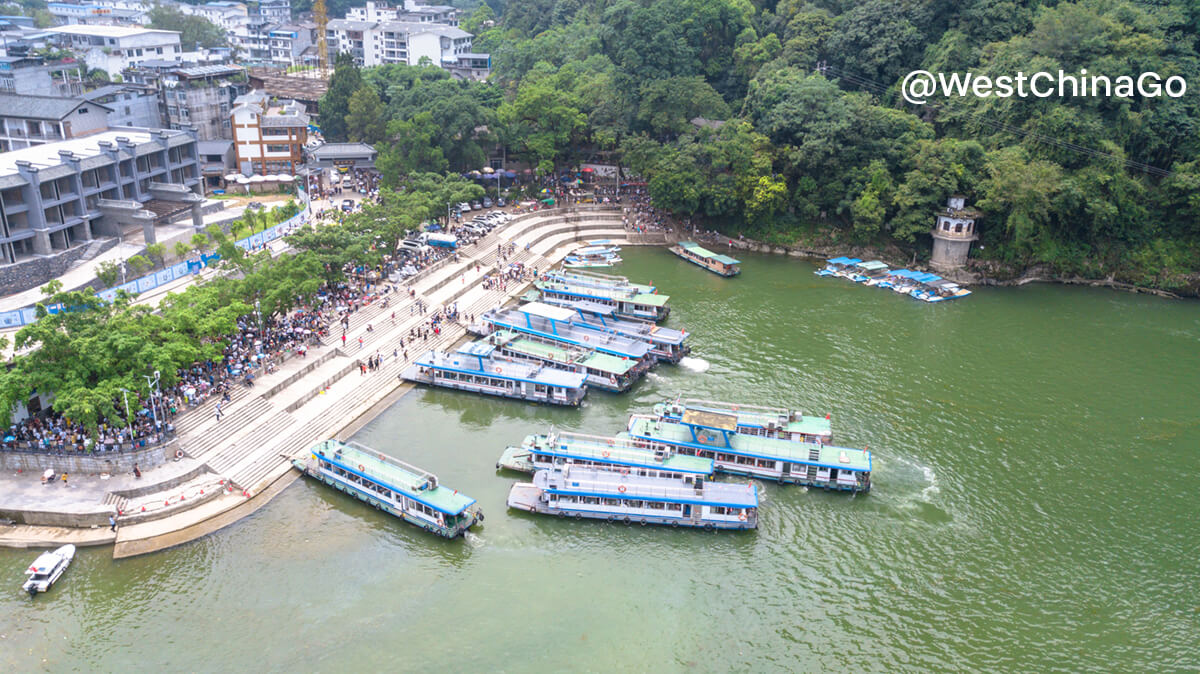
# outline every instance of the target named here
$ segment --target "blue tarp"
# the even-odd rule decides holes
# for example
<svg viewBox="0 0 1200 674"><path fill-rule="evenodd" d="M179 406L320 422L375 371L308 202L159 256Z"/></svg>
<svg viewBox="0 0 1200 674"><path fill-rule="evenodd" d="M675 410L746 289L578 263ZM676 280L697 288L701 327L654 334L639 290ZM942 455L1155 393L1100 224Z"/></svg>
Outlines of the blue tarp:
<svg viewBox="0 0 1200 674"><path fill-rule="evenodd" d="M854 259L843 256L826 260L828 264L840 264L842 265L855 264L861 261L861 260Z"/></svg>

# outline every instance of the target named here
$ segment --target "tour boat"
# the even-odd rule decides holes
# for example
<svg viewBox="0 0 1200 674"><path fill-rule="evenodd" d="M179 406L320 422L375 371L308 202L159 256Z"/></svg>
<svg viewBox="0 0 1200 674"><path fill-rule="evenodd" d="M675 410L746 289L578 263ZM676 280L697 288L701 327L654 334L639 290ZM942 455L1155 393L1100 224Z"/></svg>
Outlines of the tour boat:
<svg viewBox="0 0 1200 674"><path fill-rule="evenodd" d="M633 287L602 287L544 277L534 282L534 286L540 291L543 302L550 304L587 300L612 307L616 315L623 317L661 322L670 314L669 296L655 293L644 293Z"/></svg>
<svg viewBox="0 0 1200 674"><path fill-rule="evenodd" d="M887 276L889 268L887 264L881 261L875 260L872 261L860 262L849 270L851 280L857 283L863 283L867 285L875 285Z"/></svg>
<svg viewBox="0 0 1200 674"><path fill-rule="evenodd" d="M655 404L653 408L654 415L668 421L675 422L697 423L708 415L724 415L717 420L724 421L726 416L736 419L735 432L746 435L785 439L802 442L829 444L832 440L830 416L817 416L805 415L798 411L779 408L682 398Z"/></svg>
<svg viewBox="0 0 1200 674"><path fill-rule="evenodd" d="M628 277L597 272L565 269L553 269L545 272L544 278L551 279L573 284L599 288L618 289L623 288L632 290L636 293L647 294L654 294L658 290L654 285L634 283Z"/></svg>
<svg viewBox="0 0 1200 674"><path fill-rule="evenodd" d="M871 456L869 451L766 437L738 434L736 417L709 412L701 416L673 422L647 415L631 415L628 427L628 436L645 441L652 448L662 446L684 453L714 459L717 471L775 480L779 482L853 492L868 492L870 488Z"/></svg>
<svg viewBox="0 0 1200 674"><path fill-rule="evenodd" d="M568 464L641 476L682 478L686 475L712 475L714 468L712 460L678 453L665 448L651 449L644 447L642 442L625 437L607 437L560 431L527 435L521 445L506 447L496 467L529 473Z"/></svg>
<svg viewBox="0 0 1200 674"><path fill-rule="evenodd" d="M480 331L486 336L497 330L508 330L520 333L539 342L567 344L630 360L636 363L630 372L635 376L639 376L650 368L656 361L647 342L625 336L612 331L572 323L575 311L538 302L531 302L514 308L503 310L499 309L486 312L479 317Z"/></svg>
<svg viewBox="0 0 1200 674"><path fill-rule="evenodd" d="M666 362L676 364L685 356L691 353L690 346L685 343L688 335L687 331L658 325L651 321L616 317L614 309L610 306L596 303L589 300L561 301L555 305L576 312L569 320L573 324L603 330L610 330L630 338L646 342L650 345L650 352L658 362ZM520 298L524 302L538 302L539 293L534 290L528 292Z"/></svg>
<svg viewBox="0 0 1200 674"><path fill-rule="evenodd" d="M452 354L434 350L421 355L401 374L404 379L419 383L535 402L576 406L580 404L587 390L585 374L544 367L543 365L494 357L495 346L481 341L464 345Z"/></svg>
<svg viewBox="0 0 1200 674"><path fill-rule="evenodd" d="M29 593L31 597L49 590L52 585L58 580L68 567L73 559L76 549L74 545L68 544L60 547L53 551L41 553L25 572L28 578L22 586L23 590Z"/></svg>
<svg viewBox="0 0 1200 674"><path fill-rule="evenodd" d="M565 465L561 469L536 471L531 483L517 483L511 488L507 502L510 508L563 517L598 519L614 522L696 527L708 529L752 529L757 527L758 494L756 485L712 482L701 475L688 475L681 479L644 476Z"/></svg>
<svg viewBox="0 0 1200 674"><path fill-rule="evenodd" d="M693 242L687 241L671 246L670 251L676 255L686 260L724 277L731 277L740 273L740 261L728 256L710 251Z"/></svg>
<svg viewBox="0 0 1200 674"><path fill-rule="evenodd" d="M825 267L815 272L819 276L843 276L847 270L862 262L860 259L842 256L842 257L827 259Z"/></svg>
<svg viewBox="0 0 1200 674"><path fill-rule="evenodd" d="M450 488L440 485L436 476L399 460L356 443L329 439L314 445L306 458L293 460L293 465L303 473L418 527L447 538L454 538L464 534L473 526L483 521L484 517L475 500Z"/></svg>
<svg viewBox="0 0 1200 674"><path fill-rule="evenodd" d="M595 245L590 245L577 249L565 257L563 266L567 268L607 267L622 261L618 253L621 249L615 246Z"/></svg>
<svg viewBox="0 0 1200 674"><path fill-rule="evenodd" d="M931 303L964 297L971 294L971 291L966 289L955 283L946 279L938 278L934 280L928 280L923 282L921 287L912 289L909 294L913 297Z"/></svg>
<svg viewBox="0 0 1200 674"><path fill-rule="evenodd" d="M486 340L497 347L497 353L506 358L543 364L548 367L568 372L578 372L586 374L586 382L589 386L615 392L623 392L629 390L637 378L633 371L638 362L559 342L543 343L523 334L508 330L496 330Z"/></svg>

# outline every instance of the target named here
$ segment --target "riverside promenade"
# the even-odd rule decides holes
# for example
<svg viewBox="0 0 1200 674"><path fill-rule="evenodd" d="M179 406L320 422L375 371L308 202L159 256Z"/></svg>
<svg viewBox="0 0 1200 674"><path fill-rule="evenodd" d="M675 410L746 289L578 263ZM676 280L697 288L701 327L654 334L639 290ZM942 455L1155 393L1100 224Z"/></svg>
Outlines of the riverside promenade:
<svg viewBox="0 0 1200 674"><path fill-rule="evenodd" d="M292 356L273 373L259 378L253 388L237 386L219 421L214 413L217 397L175 419L182 458L144 472L140 481L129 475L97 476L73 475L70 487L42 486L36 474L1 475L0 509L19 524L0 525L0 545L23 547L60 544L93 545L114 544L115 559L156 551L201 537L252 513L298 478L290 459L304 455L314 443L332 437L347 438L412 387L397 377L410 362L429 349L449 349L466 335L463 323L445 322L439 335L419 343L408 339L409 331L428 319L413 306L421 302L430 310L457 304L459 313L475 316L508 301L528 288L528 283L512 283L504 290L483 288L482 279L498 267L497 246L513 243L515 250L502 264L518 262L545 271L586 238L608 238L632 244L622 223L621 207L582 206L521 215L472 245L459 250L459 258L423 272L419 278L399 284L386 309L379 301L352 314L344 348L338 331L303 358ZM363 376L357 363L379 354L383 365ZM117 514L117 532L109 531L108 516ZM402 292L411 286L416 297Z"/></svg>

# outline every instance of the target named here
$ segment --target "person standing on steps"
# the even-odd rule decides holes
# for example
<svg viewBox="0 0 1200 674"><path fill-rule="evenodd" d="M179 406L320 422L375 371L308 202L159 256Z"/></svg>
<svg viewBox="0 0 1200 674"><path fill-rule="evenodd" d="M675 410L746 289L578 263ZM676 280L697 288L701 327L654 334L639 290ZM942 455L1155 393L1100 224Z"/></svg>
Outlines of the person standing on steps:
<svg viewBox="0 0 1200 674"><path fill-rule="evenodd" d="M115 532L116 521L113 515L111 513L108 518L110 526L110 531Z"/></svg>

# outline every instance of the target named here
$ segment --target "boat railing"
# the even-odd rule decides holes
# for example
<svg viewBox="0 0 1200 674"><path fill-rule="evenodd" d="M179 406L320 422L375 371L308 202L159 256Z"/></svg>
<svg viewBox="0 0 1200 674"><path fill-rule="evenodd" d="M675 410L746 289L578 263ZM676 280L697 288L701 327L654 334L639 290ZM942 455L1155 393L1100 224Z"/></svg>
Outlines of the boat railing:
<svg viewBox="0 0 1200 674"><path fill-rule="evenodd" d="M392 465L412 474L417 478L419 482L426 483L434 487L438 484L436 475L396 458L390 456L354 441L347 441L342 443L384 463Z"/></svg>
<svg viewBox="0 0 1200 674"><path fill-rule="evenodd" d="M674 401L682 404L686 406L699 405L709 405L727 408L735 412L746 410L747 411L763 413L776 414L784 418L789 417L793 412L785 408L781 408L757 405L704 400L702 399L677 397Z"/></svg>
<svg viewBox="0 0 1200 674"><path fill-rule="evenodd" d="M624 499L653 498L680 501L695 501L701 494L707 500L721 501L719 494L705 494L704 484L697 486L656 486L648 485L637 480L632 480L627 483L618 481L598 480L585 480L573 475L569 478L573 489L564 489L568 478L560 477L562 484L547 482L548 488L569 492L575 489L574 482L580 483L578 489L605 497ZM747 508L753 505L732 502L729 507ZM747 493L753 493L755 485L747 483ZM733 486L726 483L720 483L724 486Z"/></svg>

